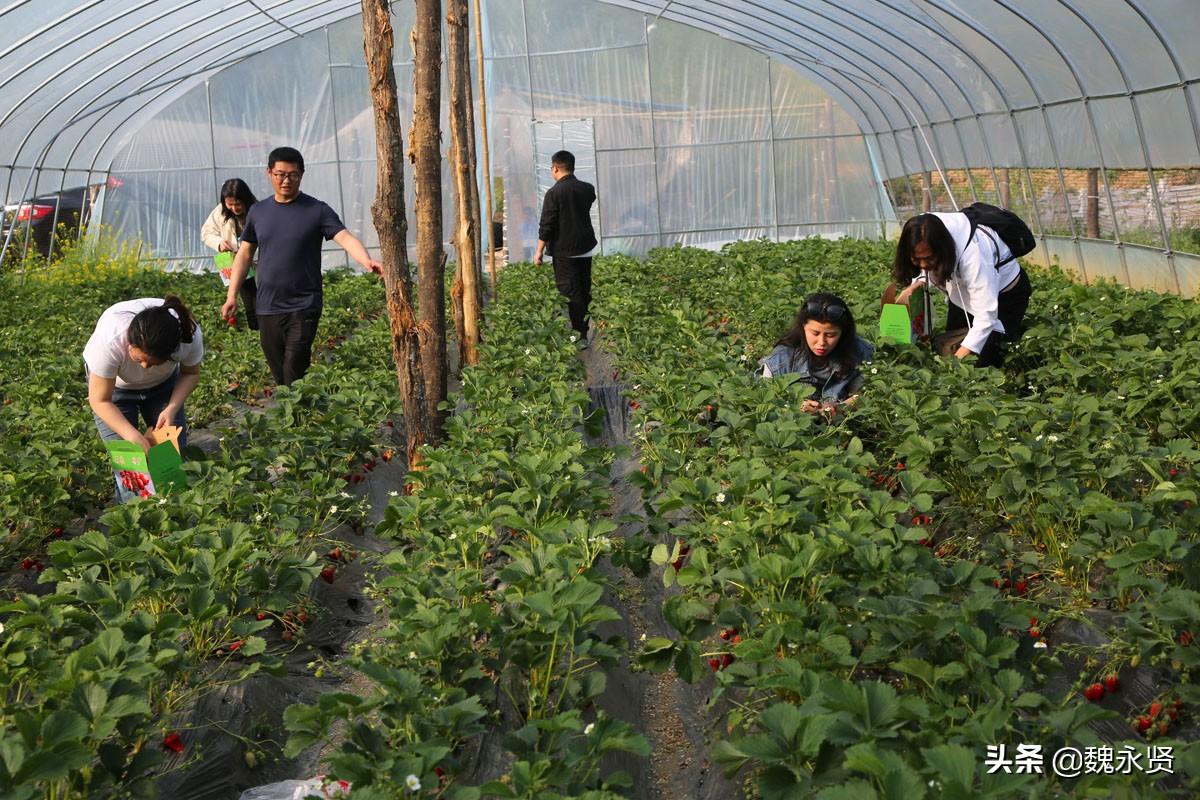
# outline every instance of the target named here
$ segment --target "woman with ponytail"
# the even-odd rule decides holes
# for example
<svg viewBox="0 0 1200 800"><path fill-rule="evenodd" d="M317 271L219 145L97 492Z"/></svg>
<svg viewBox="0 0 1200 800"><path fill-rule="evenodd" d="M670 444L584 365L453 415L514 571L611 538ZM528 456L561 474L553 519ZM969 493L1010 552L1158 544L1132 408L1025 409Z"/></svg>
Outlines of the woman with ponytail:
<svg viewBox="0 0 1200 800"><path fill-rule="evenodd" d="M197 385L204 350L201 330L190 312L178 297L169 295L165 299L145 298L116 303L103 312L83 352L89 380L89 400L102 440L128 440L148 451L151 445L139 428L139 417L149 429L172 425L185 429L178 440L181 448L186 444L185 400Z"/></svg>

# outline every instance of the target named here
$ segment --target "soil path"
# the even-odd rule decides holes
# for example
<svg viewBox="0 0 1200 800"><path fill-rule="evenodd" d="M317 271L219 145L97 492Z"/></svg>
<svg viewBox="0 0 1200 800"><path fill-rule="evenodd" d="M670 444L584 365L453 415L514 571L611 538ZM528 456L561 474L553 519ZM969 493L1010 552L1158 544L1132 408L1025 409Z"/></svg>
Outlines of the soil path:
<svg viewBox="0 0 1200 800"><path fill-rule="evenodd" d="M608 673L608 687L598 703L607 713L630 723L646 736L651 746L651 759L613 758L603 766L627 771L634 779L633 797L642 800L734 800L743 796L740 786L725 779L709 758L709 736L713 727L707 707L711 686L710 677L692 686L679 679L672 669L660 674L632 671L626 661ZM609 475L613 502L610 514L615 521L628 517L645 519L642 493L624 477L639 467L638 454L630 445L627 388L612 381L612 366L603 348L603 334L596 330L594 340L580 355L586 367L591 408L604 411L602 433L589 442L593 445L629 448L627 456L615 458ZM635 653L642 637L674 637L674 632L661 615L662 602L674 591L663 587L660 570L652 568L646 578L638 578L625 569L609 568L610 590L605 600L623 616L607 634L622 635ZM620 525L617 535L627 537L643 532L644 523L631 520Z"/></svg>

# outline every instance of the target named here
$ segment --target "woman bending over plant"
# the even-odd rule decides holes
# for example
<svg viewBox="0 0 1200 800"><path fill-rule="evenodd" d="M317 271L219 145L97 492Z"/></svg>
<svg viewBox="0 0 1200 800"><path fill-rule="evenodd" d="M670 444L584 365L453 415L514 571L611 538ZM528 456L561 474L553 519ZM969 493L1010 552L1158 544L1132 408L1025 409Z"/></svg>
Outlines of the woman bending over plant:
<svg viewBox="0 0 1200 800"><path fill-rule="evenodd" d="M813 387L813 396L803 402L802 410L809 413L834 413L839 405L853 403L864 381L860 365L873 356L873 346L857 335L854 319L845 301L832 294L818 293L810 296L798 312L792 328L780 338L771 352L760 361L762 377L770 377L793 374Z"/></svg>
<svg viewBox="0 0 1200 800"><path fill-rule="evenodd" d="M908 285L896 298L897 303L907 304L913 290L927 283L946 293L948 301L946 327L948 343L953 344L958 335L964 336L952 352L959 359L975 354L977 366L1001 366L1004 356L1004 345L1021 337L1032 290L1029 278L1001 237L984 225L973 226L966 213L950 213L926 213L910 218L903 227L896 252L892 273L897 286Z"/></svg>
<svg viewBox="0 0 1200 800"><path fill-rule="evenodd" d="M168 296L164 299L144 298L117 303L104 311L85 347L83 355L88 375L88 398L101 438L106 441L125 440L139 445L148 453L151 444L139 429L139 417L151 428L173 425L183 429L178 441L180 448L186 446L186 418L184 401L197 385L204 351L201 331L193 316L178 297ZM118 481L118 498L123 498Z"/></svg>

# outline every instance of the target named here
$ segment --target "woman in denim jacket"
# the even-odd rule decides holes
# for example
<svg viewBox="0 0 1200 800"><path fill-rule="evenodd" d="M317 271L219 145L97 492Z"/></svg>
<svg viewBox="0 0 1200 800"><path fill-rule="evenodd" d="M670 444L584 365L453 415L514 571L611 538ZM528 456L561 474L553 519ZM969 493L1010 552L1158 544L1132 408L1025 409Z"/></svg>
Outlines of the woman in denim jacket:
<svg viewBox="0 0 1200 800"><path fill-rule="evenodd" d="M835 414L838 405L853 403L865 379L859 366L873 356L873 346L857 335L854 319L845 301L832 294L818 293L810 296L798 312L793 327L778 340L774 349L760 361L762 378L793 374L813 387L813 396L803 402L802 410L811 413Z"/></svg>

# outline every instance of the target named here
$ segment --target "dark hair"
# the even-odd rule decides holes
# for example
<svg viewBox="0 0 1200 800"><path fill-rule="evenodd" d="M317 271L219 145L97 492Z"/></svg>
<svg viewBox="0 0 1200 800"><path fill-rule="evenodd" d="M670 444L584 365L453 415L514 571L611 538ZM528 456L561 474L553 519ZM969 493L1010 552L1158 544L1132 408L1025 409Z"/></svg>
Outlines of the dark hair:
<svg viewBox="0 0 1200 800"><path fill-rule="evenodd" d="M246 183L241 178L233 178L225 181L221 188L219 198L220 208L225 219L231 219L234 215L226 206L224 202L226 198L233 198L239 200L247 209L258 201Z"/></svg>
<svg viewBox="0 0 1200 800"><path fill-rule="evenodd" d="M560 167L569 173L573 173L575 169L575 156L570 152L565 150L561 150L554 153L551 158L551 163Z"/></svg>
<svg viewBox="0 0 1200 800"><path fill-rule="evenodd" d="M832 324L840 330L841 334L835 347L828 357L838 373L845 375L857 368L859 363L857 344L856 324L848 305L838 296L826 292L810 295L798 311L792 328L777 341L776 345L783 345L793 349L793 363L801 352L810 360L815 357L808 346L804 328L809 321Z"/></svg>
<svg viewBox="0 0 1200 800"><path fill-rule="evenodd" d="M304 162L303 157L297 149L285 146L273 149L269 154L267 166L268 170L273 168L277 162L282 162L296 164L299 171L304 173Z"/></svg>
<svg viewBox="0 0 1200 800"><path fill-rule="evenodd" d="M913 250L917 244L924 243L928 245L932 253L934 264L926 270L935 285L944 286L956 267L958 259L955 241L940 218L930 213L925 213L910 218L903 227L897 247L892 272L893 279L899 286L908 285L921 271L911 260Z"/></svg>
<svg viewBox="0 0 1200 800"><path fill-rule="evenodd" d="M161 306L147 308L135 315L128 329L127 336L128 343L157 359L168 360L181 343L192 343L197 326L195 319L178 296L168 295Z"/></svg>

